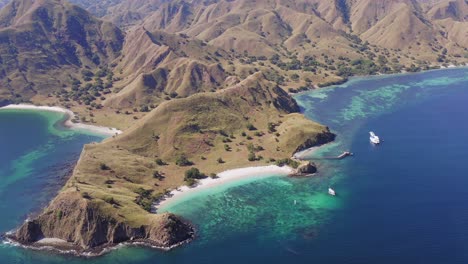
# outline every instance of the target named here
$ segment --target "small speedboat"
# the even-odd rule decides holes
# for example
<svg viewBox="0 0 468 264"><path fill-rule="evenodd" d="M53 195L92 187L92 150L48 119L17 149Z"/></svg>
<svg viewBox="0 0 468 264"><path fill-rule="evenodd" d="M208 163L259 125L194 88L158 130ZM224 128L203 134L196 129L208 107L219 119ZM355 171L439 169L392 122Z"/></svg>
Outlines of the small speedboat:
<svg viewBox="0 0 468 264"><path fill-rule="evenodd" d="M336 194L335 190L331 189L333 188L328 188L328 194L334 196L336 196Z"/></svg>
<svg viewBox="0 0 468 264"><path fill-rule="evenodd" d="M380 140L378 136L376 135L375 134L375 133L371 131L370 133L369 131L370 136L370 140L373 144L377 145L380 144Z"/></svg>

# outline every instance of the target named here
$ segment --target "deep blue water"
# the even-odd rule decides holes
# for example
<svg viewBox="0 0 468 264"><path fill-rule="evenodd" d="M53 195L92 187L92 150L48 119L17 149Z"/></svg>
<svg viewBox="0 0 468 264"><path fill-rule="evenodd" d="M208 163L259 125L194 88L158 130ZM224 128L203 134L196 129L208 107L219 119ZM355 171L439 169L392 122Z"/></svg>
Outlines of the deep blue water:
<svg viewBox="0 0 468 264"><path fill-rule="evenodd" d="M464 68L413 74L355 79L344 85L301 94L296 97L307 116L326 124L339 135L337 142L321 149L309 157L320 163L320 174L311 178L294 179L283 177L273 177L195 195L185 202L173 206L167 210L183 215L197 225L200 235L194 242L170 252L141 248L122 248L96 259L83 259L21 249L6 245L0 246L0 261L6 263L230 263L468 263L468 165L466 161L468 146L468 69ZM5 177L4 170L27 151L46 145L47 158L41 158L42 162L32 164L33 172L6 187L0 186L0 205L3 212L8 211L11 216L0 218L0 233L8 230L21 223L27 213L50 196L39 199L41 192L55 176L45 176L40 172L48 169L44 161L60 168L65 152L76 158L83 143L92 140L89 136L75 135L62 138L52 135L46 130L37 136L4 131L4 124L12 122L0 114L0 177ZM348 148L355 153L354 157L340 161L320 159L335 154ZM384 139L383 145L375 147L369 143L368 133L371 129ZM35 122L41 127L37 117L23 116L30 127ZM338 197L330 197L325 193L330 184L338 193ZM55 140L67 140L71 145L55 144ZM15 126L22 127L22 119L16 119Z"/></svg>

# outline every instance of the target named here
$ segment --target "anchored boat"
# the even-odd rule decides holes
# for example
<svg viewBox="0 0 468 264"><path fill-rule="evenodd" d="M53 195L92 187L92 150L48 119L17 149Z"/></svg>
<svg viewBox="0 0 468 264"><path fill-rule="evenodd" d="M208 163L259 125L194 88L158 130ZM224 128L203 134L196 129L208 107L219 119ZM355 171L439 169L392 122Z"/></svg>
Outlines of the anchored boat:
<svg viewBox="0 0 468 264"><path fill-rule="evenodd" d="M328 188L328 194L333 195L331 196L336 196L336 194L335 190L331 189L333 188Z"/></svg>
<svg viewBox="0 0 468 264"><path fill-rule="evenodd" d="M375 134L375 133L371 131L370 133L369 131L370 136L370 140L373 144L377 145L380 144L380 140L378 136L376 135Z"/></svg>

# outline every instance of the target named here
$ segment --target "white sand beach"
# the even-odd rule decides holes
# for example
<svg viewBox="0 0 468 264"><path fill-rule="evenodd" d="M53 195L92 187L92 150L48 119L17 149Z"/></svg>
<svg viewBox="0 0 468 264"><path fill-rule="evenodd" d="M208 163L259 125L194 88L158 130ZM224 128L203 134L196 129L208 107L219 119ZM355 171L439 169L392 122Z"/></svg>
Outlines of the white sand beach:
<svg viewBox="0 0 468 264"><path fill-rule="evenodd" d="M38 106L26 104L11 104L0 108L1 109L27 110L48 111L63 113L68 117L64 124L65 127L75 130L84 130L103 135L110 136L123 133L120 130L113 128L98 126L91 125L79 123L74 123L71 121L75 118L75 114L70 110L59 107L53 106Z"/></svg>
<svg viewBox="0 0 468 264"><path fill-rule="evenodd" d="M153 205L152 211L155 212L159 209L177 201L189 194L199 191L239 180L244 179L251 177L260 178L264 177L277 176L285 176L290 175L295 173L295 170L293 168L286 166L280 167L275 165L266 166L250 167L228 170L217 174L218 178L208 178L200 180L198 184L194 187L182 186L175 190L171 191L169 195L164 199L158 203Z"/></svg>

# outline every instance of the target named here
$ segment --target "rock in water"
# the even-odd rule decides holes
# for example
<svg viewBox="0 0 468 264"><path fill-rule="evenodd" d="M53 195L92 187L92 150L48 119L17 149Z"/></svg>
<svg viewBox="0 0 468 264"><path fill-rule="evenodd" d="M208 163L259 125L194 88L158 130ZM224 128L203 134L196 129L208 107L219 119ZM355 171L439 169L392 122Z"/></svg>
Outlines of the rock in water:
<svg viewBox="0 0 468 264"><path fill-rule="evenodd" d="M317 168L315 164L312 162L307 162L302 164L296 169L296 173L292 176L301 176L313 174L317 172Z"/></svg>

